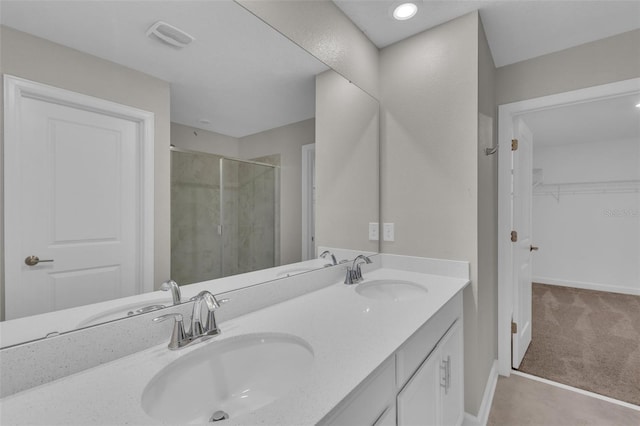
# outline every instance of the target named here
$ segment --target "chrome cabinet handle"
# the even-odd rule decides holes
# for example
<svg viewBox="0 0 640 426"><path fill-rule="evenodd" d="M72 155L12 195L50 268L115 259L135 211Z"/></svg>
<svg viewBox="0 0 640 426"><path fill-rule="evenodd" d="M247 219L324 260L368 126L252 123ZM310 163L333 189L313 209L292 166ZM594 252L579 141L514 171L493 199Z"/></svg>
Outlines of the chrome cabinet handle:
<svg viewBox="0 0 640 426"><path fill-rule="evenodd" d="M33 255L29 256L27 256L24 261L26 265L30 266L34 266L40 263L45 262L53 262L54 260L52 259L42 260L38 258L40 257Z"/></svg>

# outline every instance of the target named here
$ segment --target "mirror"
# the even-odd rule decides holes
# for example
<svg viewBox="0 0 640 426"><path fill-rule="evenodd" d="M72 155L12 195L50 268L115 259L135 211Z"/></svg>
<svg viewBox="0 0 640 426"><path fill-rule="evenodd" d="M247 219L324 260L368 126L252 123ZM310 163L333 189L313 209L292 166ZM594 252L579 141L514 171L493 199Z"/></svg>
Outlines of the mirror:
<svg viewBox="0 0 640 426"><path fill-rule="evenodd" d="M318 248L339 248L367 252L378 252L378 242L368 240L368 223L378 221L378 105L377 101L231 0L204 1L3 1L1 20L1 73L121 104L154 114L153 164L149 167L153 184L151 259L139 268L151 267L151 282L95 300L103 278L77 278L74 271L58 272L57 281L69 284L70 297L59 288L21 295L27 313L7 315L15 300L15 270L52 271L62 261L46 263L48 252L28 253L40 256L41 263L32 267L24 265L24 251L9 256L15 234L6 213L10 191L5 190L4 268L3 277L2 347L39 338L50 332L63 332L137 314L143 308L171 305L170 293L158 291L160 284L171 277L183 284L243 273L242 279L222 282L216 289L226 291L326 266L328 259L317 259ZM196 39L183 49L159 40L170 35L181 43L189 39L169 27L160 27L160 35L145 34L156 21L164 21L192 35ZM235 233L236 240L213 241L220 232L226 238ZM97 286L88 290L83 286L90 281ZM197 217L196 226L183 222ZM246 216L251 212L265 223ZM183 294L189 296L189 285L184 285ZM6 157L4 175L9 176ZM3 140L6 155L9 142ZM353 203L354 188L359 196Z"/></svg>

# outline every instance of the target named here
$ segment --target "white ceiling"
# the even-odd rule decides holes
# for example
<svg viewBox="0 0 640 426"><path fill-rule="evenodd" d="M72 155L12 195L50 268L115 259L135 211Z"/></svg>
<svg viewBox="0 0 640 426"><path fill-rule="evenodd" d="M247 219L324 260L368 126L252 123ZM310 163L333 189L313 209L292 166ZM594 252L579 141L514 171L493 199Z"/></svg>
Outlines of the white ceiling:
<svg viewBox="0 0 640 426"><path fill-rule="evenodd" d="M72 1L21 1L3 0L0 4L0 22L5 25L149 74L171 83L171 121L238 137L310 118L315 116L315 75L327 69L322 63L231 0L201 1L104 1L94 0ZM191 34L196 40L186 48L177 50L145 35L146 29L158 20L163 20ZM200 119L211 120L210 124L201 124Z"/></svg>
<svg viewBox="0 0 640 426"><path fill-rule="evenodd" d="M522 118L534 135L534 146L542 146L605 142L621 140L636 140L640 145L640 109L634 106L640 103L640 92L634 94L603 99L523 114Z"/></svg>
<svg viewBox="0 0 640 426"><path fill-rule="evenodd" d="M576 0L562 1L503 0L497 1L418 0L419 10L415 17L406 21L395 21L391 15L392 7L406 1L402 0L334 0L335 4L380 48L381 48L475 10L479 10L496 67L498 67L640 28L640 0L620 1L605 0L595 1Z"/></svg>

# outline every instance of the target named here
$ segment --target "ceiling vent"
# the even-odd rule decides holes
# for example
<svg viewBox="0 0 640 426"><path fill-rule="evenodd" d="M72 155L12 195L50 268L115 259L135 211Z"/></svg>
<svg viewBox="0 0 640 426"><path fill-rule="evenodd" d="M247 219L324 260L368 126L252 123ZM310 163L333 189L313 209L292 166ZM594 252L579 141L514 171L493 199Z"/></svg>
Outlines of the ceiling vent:
<svg viewBox="0 0 640 426"><path fill-rule="evenodd" d="M184 48L196 39L182 30L163 21L159 21L155 23L147 30L146 35L150 37L154 35L160 40L176 48Z"/></svg>

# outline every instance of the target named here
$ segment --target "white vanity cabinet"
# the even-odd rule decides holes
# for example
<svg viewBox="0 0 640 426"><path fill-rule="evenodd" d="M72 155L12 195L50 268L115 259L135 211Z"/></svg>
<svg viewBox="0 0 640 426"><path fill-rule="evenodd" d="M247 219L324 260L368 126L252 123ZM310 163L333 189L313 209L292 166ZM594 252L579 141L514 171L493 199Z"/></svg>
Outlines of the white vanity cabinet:
<svg viewBox="0 0 640 426"><path fill-rule="evenodd" d="M397 399L397 426L432 425L441 425L446 426L461 425L463 418L463 384L462 329L459 319L449 330L436 347L399 393Z"/></svg>
<svg viewBox="0 0 640 426"><path fill-rule="evenodd" d="M402 426L461 425L464 416L463 397L464 386L463 372L462 295L458 293L404 343L401 347L355 390L340 403L320 424L359 426Z"/></svg>
<svg viewBox="0 0 640 426"><path fill-rule="evenodd" d="M395 385L395 358L392 357L386 361L371 375L336 407L329 416L319 423L323 425L351 426L364 425L387 426L396 424L395 407L396 390Z"/></svg>

